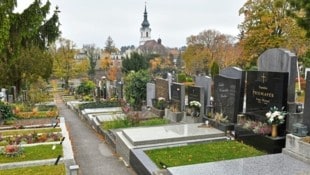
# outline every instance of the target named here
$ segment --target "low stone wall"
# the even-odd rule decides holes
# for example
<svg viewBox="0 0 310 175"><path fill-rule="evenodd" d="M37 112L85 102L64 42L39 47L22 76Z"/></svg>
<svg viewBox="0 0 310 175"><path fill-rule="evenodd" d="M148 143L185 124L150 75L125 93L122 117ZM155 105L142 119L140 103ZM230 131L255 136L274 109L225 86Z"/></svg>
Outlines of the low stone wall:
<svg viewBox="0 0 310 175"><path fill-rule="evenodd" d="M285 147L282 152L291 156L297 159L305 162L309 164L310 164L310 144L303 141L303 137L299 137L292 134L287 134L286 137L286 143Z"/></svg>
<svg viewBox="0 0 310 175"><path fill-rule="evenodd" d="M164 118L170 121L175 122L180 122L182 121L185 116L186 118L186 113L184 112L172 112L171 110L167 109L165 109L165 113Z"/></svg>
<svg viewBox="0 0 310 175"><path fill-rule="evenodd" d="M147 155L145 154L143 149L132 149L130 152L130 164L137 174L142 175L151 175L155 172L159 171L159 169Z"/></svg>
<svg viewBox="0 0 310 175"><path fill-rule="evenodd" d="M151 112L159 117L163 117L165 114L165 110L161 110L153 107L152 106L150 112L151 110Z"/></svg>

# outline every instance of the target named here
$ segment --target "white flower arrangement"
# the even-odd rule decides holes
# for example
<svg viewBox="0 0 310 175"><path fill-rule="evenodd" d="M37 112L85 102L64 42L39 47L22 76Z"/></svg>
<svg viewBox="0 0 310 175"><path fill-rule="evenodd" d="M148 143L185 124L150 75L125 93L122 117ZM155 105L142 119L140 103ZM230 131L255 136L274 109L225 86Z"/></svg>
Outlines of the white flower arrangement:
<svg viewBox="0 0 310 175"><path fill-rule="evenodd" d="M165 98L164 97L160 97L159 96L158 101L165 101Z"/></svg>
<svg viewBox="0 0 310 175"><path fill-rule="evenodd" d="M276 107L272 107L269 112L266 113L267 121L268 124L272 125L276 125L283 124L285 120L285 116L287 113L283 111L283 107L282 110L278 110L278 108Z"/></svg>
<svg viewBox="0 0 310 175"><path fill-rule="evenodd" d="M197 109L199 109L201 107L201 103L197 101L190 101L190 102L189 106L192 107L193 107Z"/></svg>

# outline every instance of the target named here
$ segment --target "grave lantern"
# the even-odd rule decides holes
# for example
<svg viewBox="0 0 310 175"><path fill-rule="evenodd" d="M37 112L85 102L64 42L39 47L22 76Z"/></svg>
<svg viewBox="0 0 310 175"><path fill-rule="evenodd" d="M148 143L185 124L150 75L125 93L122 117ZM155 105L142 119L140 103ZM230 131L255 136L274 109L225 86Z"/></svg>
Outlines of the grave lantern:
<svg viewBox="0 0 310 175"><path fill-rule="evenodd" d="M296 123L294 124L293 125L293 135L300 136L298 137L303 137L307 136L308 132L308 129L306 125L300 123Z"/></svg>
<svg viewBox="0 0 310 175"><path fill-rule="evenodd" d="M214 110L214 99L211 95L209 102L210 101L208 106L207 104L207 112L208 110L207 114L208 119L209 118L213 118Z"/></svg>

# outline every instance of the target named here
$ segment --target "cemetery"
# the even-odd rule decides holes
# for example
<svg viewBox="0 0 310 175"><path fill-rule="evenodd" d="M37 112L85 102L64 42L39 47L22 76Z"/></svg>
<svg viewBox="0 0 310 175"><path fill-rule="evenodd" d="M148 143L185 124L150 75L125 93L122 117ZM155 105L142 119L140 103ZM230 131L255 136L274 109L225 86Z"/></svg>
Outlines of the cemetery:
<svg viewBox="0 0 310 175"><path fill-rule="evenodd" d="M263 162L267 160L274 161L280 159L285 163L296 162L296 166L302 170L309 171L309 166L301 162L309 163L309 154L310 144L305 142L303 138L308 134L308 121L304 113L308 112L309 99L306 93L303 112L300 108L300 103L296 102L295 91L296 68L292 65L296 64L296 56L288 51L281 49L271 49L262 54L258 59L258 71L245 71L237 67L229 67L222 70L213 79L204 75L195 75L193 84L187 85L173 81L171 76L167 76L167 79L158 78L153 82L147 83L145 105L142 111L133 111L125 105L109 99L98 102L66 100L67 106L73 111L85 122L104 137L105 141L127 166L133 168L137 174L151 174L156 173L177 174L181 172L190 174L193 170L198 173L204 171L212 171L216 174L221 174L222 170L215 170L211 167L229 167L233 165L239 167L233 171L237 174L241 172L250 172L250 169L242 165L243 161L262 166L268 166ZM181 163L177 168L170 163L151 158L148 153L163 149L178 149L182 146L187 147L201 144L206 145L215 143L223 143L232 140L262 152L259 156L255 155L242 157L228 158L223 161L199 162L185 166ZM151 125L143 125L142 123L153 119L166 121ZM283 59L273 59L272 55L282 55ZM297 171L283 168L280 171ZM113 96L107 92L105 96ZM97 99L102 98L99 93ZM306 88L310 87L308 82Z"/></svg>
<svg viewBox="0 0 310 175"><path fill-rule="evenodd" d="M310 174L310 5L310 1L287 0L265 1L239 0L224 7L221 1L203 2L185 1L130 3L124 1L117 3L113 1L92 3L76 1L75 5L83 7L83 12L69 7L73 5L66 1L61 2L34 0L30 1L8 0L0 3L0 114L0 175L22 174L27 175L93 175L110 174L133 175L198 175L202 174L221 175L299 175ZM138 7L142 20L139 27L134 27ZM157 19L153 24L148 15L153 15ZM106 35L107 39L102 48L103 39Z"/></svg>
<svg viewBox="0 0 310 175"><path fill-rule="evenodd" d="M144 153L158 148L177 147L181 145L189 145L195 143L204 143L216 141L233 139L269 154L283 153L285 156L289 155L305 162L309 162L309 158L306 153L310 145L301 139L308 133L307 119L302 117L302 112L300 109L300 104L295 101L295 90L296 68L296 56L288 51L281 49L271 49L262 54L258 62L258 71L244 71L239 68L232 67L221 70L220 74L214 77L213 83L211 77L199 75L195 77L195 84L187 87L182 84L174 82L170 80L157 79L154 84L148 83L147 90L147 103L150 107L152 113L157 107L157 100L161 99L166 101L164 115L161 113L154 112L158 117L167 119L172 123L168 125L148 128L124 129L116 131L116 150L128 165L132 166L139 174L150 174L155 171L162 171L157 161L157 167ZM216 129L222 132L222 135L213 135L211 129ZM198 136L200 129L207 131L203 136ZM174 172L173 168L168 168L168 174ZM274 55L282 55L281 60L277 57L273 58ZM258 161L265 159L264 156L256 159ZM307 95L306 96L305 111L306 113ZM304 134L298 135L300 129ZM149 133L159 133L154 136ZM246 158L245 160L251 160L255 158ZM181 132L181 137L176 134ZM190 167L187 172L191 172Z"/></svg>
<svg viewBox="0 0 310 175"><path fill-rule="evenodd" d="M140 111L134 110L118 96L114 97L116 90L104 93L96 93L92 101L77 99L67 94L62 97L66 107L74 112L78 118L89 126L103 137L105 142L126 166L131 168L138 174L156 174L164 173L169 175L182 173L183 174L201 173L207 171L222 174L225 169L232 166L236 167L232 172L236 174L248 173L252 170L248 166L266 167L266 160L273 162L279 159L285 164L293 162L302 171L310 171L310 144L307 140L309 124L308 117L310 100L309 96L310 82L306 81L305 100L303 108L296 100L295 82L296 78L295 70L296 56L288 51L281 49L271 49L262 54L258 61L258 71L245 71L237 67L229 67L222 70L214 78L201 74L196 75L193 79L193 83L187 84L177 82L171 75L166 78L158 78L146 85L146 99ZM77 166L73 154L65 123L65 118L60 115L54 103L48 103L31 108L16 104L11 112L19 119L2 121L0 143L1 148L0 163L0 169L9 170L27 166L52 165L56 162L63 166L61 171L70 172ZM37 150L42 148L45 153L51 152L44 150L55 146L55 152L50 153L50 157L32 158L29 163L20 158L27 154L31 154L31 147ZM175 161L173 157L179 158L183 149L188 151L184 159L179 162ZM280 171L295 172L300 170L277 167ZM203 157L193 154L201 149L209 152L200 153ZM277 59L273 60L272 55L282 55L283 59ZM24 120L30 123L24 125L17 123ZM236 147L247 152L241 152L231 149ZM218 157L221 149L225 150L222 156ZM225 147L226 143L237 145ZM30 121L41 121L38 125ZM214 151L218 154L212 156ZM157 155L163 151L163 155ZM268 167L266 171L271 171Z"/></svg>

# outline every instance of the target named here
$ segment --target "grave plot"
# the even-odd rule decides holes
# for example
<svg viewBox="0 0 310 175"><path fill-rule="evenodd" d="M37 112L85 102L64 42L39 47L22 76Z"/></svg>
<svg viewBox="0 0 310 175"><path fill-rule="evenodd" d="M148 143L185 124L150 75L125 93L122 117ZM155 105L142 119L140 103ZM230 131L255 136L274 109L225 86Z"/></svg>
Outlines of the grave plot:
<svg viewBox="0 0 310 175"><path fill-rule="evenodd" d="M200 123L195 123L193 124L187 124L169 125L152 127L144 128L134 128L124 129L116 132L116 152L123 158L125 162L129 163L131 158L130 153L132 149L143 148L151 148L164 146L171 145L179 145L193 143L201 142L205 142L213 140L226 140L227 138L224 132L214 128L210 127L206 127Z"/></svg>
<svg viewBox="0 0 310 175"><path fill-rule="evenodd" d="M269 153L277 153L281 152L285 145L285 141L286 127L285 123L281 124L277 126L278 136L276 137L271 137L265 132L264 128L267 121L266 113L273 107L286 110L287 106L287 97L288 77L288 73L273 72L253 71L247 72L246 103L246 111L244 115L245 120L239 121L235 126L235 135L236 139L241 141L244 143L251 145L260 150L263 150Z"/></svg>
<svg viewBox="0 0 310 175"><path fill-rule="evenodd" d="M121 107L108 107L104 108L97 108L85 109L81 110L80 115L81 118L84 119L91 125L97 129L99 129L100 126L103 122L107 121L111 121L125 118L126 116L123 112Z"/></svg>
<svg viewBox="0 0 310 175"><path fill-rule="evenodd" d="M62 167L60 171L66 171L64 164L66 163L70 164L70 162L74 161L71 145L70 141L65 138L69 138L65 127L64 118L61 117L59 123L55 126L47 126L38 128L36 127L32 127L28 125L18 129L2 129L0 132L1 137L0 142L0 148L1 152L0 157L0 170L12 169L16 168L33 166L54 165L58 165L58 164Z"/></svg>

